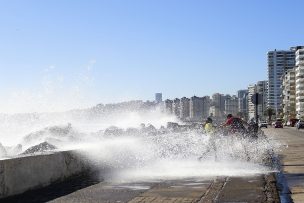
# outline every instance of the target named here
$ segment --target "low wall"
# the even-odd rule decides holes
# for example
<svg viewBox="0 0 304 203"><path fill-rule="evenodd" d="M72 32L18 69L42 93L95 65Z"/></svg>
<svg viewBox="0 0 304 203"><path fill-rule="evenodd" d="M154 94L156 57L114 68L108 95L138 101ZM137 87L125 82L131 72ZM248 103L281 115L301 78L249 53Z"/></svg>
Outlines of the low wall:
<svg viewBox="0 0 304 203"><path fill-rule="evenodd" d="M61 152L56 152L51 154L47 154L14 158L5 160L0 160L0 198L2 198L22 193L29 190L34 189L40 188L51 184L56 181L61 181L73 175L75 175L89 169L88 162L82 157L74 151L65 151Z"/></svg>

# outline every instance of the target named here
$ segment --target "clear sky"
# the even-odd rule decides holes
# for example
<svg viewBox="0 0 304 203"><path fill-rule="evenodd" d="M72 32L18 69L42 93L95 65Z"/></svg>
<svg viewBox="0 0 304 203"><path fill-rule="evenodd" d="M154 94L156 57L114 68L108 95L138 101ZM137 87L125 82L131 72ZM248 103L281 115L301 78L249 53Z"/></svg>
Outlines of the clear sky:
<svg viewBox="0 0 304 203"><path fill-rule="evenodd" d="M210 95L215 92L235 94L237 90L247 88L248 84L267 79L266 52L275 49L288 49L292 46L304 44L304 35L303 16L304 0L256 0L252 1L238 0L123 0L42 0L0 0L0 112L45 111L51 106L53 110L78 106L121 101L130 99L153 100L155 92L162 92L165 99L185 96L189 97L195 95L199 96Z"/></svg>

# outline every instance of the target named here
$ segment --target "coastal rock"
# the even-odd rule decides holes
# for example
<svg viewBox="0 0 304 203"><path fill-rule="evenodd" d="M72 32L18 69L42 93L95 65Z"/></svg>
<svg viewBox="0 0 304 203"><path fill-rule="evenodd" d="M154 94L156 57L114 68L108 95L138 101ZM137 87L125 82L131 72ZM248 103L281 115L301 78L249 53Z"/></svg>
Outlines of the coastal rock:
<svg viewBox="0 0 304 203"><path fill-rule="evenodd" d="M56 149L57 149L57 147L53 145L48 143L49 142L45 142L41 143L32 147L28 148L27 150L22 153L23 154L30 154L38 152L50 151Z"/></svg>

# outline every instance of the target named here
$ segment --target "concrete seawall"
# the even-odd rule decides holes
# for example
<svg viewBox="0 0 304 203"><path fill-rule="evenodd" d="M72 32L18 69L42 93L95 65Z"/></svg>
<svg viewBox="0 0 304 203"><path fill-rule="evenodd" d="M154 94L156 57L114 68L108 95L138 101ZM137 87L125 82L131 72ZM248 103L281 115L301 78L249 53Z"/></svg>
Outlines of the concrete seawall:
<svg viewBox="0 0 304 203"><path fill-rule="evenodd" d="M60 181L89 169L89 165L87 161L81 156L74 151L64 151L62 152L57 152L49 154L21 157L10 159L4 160L0 160L0 199L6 197L14 195L20 194L26 191L43 187L49 185L54 182Z"/></svg>

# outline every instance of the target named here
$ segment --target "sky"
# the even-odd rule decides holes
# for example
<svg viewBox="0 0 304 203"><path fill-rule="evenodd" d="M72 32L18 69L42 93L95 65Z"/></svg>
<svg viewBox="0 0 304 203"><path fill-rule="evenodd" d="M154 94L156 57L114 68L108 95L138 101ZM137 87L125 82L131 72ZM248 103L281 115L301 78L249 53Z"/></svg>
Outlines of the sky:
<svg viewBox="0 0 304 203"><path fill-rule="evenodd" d="M235 95L237 90L246 89L248 85L267 78L266 52L271 50L278 49L288 50L291 46L304 45L304 37L303 15L304 1L300 0L257 0L253 1L235 0L226 1L222 0L114 0L43 0L0 0L0 112L4 113L54 111L87 106L103 103L117 102L136 99L153 101L155 92L163 92L163 99L187 96L188 97L210 95L216 92Z"/></svg>

